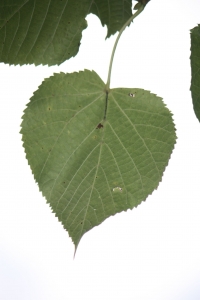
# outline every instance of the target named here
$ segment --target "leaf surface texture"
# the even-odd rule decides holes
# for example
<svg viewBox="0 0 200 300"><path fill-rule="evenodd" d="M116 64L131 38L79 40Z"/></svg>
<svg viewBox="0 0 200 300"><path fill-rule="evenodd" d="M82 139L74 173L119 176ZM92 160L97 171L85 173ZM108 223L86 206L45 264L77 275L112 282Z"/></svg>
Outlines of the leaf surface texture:
<svg viewBox="0 0 200 300"><path fill-rule="evenodd" d="M198 26L192 29L191 32L191 58L190 56L191 62L191 68L192 74L191 87L192 97L194 110L197 118L200 122L200 25L198 25Z"/></svg>
<svg viewBox="0 0 200 300"><path fill-rule="evenodd" d="M121 1L117 0L108 0L104 1L100 0L94 0L92 4L90 11L91 12L99 17L103 26L107 24L108 30L107 37L108 37L120 30L126 21L130 18L132 13L131 9L132 5L132 0Z"/></svg>
<svg viewBox="0 0 200 300"><path fill-rule="evenodd" d="M70 235L76 247L84 233L103 222L108 217L122 211L135 207L148 197L158 186L173 149L176 137L174 126L171 114L164 104L161 98L142 89L118 88L106 92L104 83L94 71L87 70L77 73L67 74L61 73L45 79L28 104L23 117L21 132L27 158L40 189L56 215Z"/></svg>
<svg viewBox="0 0 200 300"><path fill-rule="evenodd" d="M77 54L79 49L80 43L82 36L82 32L87 26L85 18L90 12L95 13L100 19L103 25L107 24L109 36L119 30L132 13L131 8L132 2L129 0L94 0L31 0L17 0L15 1L7 0L0 3L0 61L5 63L14 64L39 64L58 65Z"/></svg>

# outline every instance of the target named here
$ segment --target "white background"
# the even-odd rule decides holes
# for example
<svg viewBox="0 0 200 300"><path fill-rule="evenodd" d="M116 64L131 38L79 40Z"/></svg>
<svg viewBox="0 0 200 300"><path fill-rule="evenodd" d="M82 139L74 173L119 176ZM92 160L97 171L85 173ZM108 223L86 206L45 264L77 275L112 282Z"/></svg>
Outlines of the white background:
<svg viewBox="0 0 200 300"><path fill-rule="evenodd" d="M134 87L146 89L161 96L174 115L178 138L176 146L159 188L143 203L136 209L111 217L84 235L73 260L74 246L66 231L62 227L38 190L26 160L19 133L22 113L29 99L45 77L49 77L54 72L71 72L86 69L95 70L105 82L111 51L116 35L105 41L106 27L102 28L99 19L92 15L87 17L88 27L84 32L79 54L59 67L11 66L0 64L0 123L0 137L1 141L0 160L0 299L5 300L134 300L200 300L200 178L200 124L194 115L190 91L191 72L190 67L190 29L200 23L200 0L151 0L144 11L124 33L120 40L115 57L110 87Z"/></svg>

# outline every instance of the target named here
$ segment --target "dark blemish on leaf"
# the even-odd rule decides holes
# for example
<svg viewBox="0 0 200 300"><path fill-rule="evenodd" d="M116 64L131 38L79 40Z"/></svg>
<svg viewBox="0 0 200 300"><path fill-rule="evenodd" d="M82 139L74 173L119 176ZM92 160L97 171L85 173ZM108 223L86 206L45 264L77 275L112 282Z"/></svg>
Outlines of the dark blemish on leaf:
<svg viewBox="0 0 200 300"><path fill-rule="evenodd" d="M48 109L49 110L51 110L50 106Z"/></svg>
<svg viewBox="0 0 200 300"><path fill-rule="evenodd" d="M69 20L68 24L72 23L70 22Z"/></svg>
<svg viewBox="0 0 200 300"><path fill-rule="evenodd" d="M96 128L96 129L100 129L104 127L103 126L101 123L99 123Z"/></svg>
<svg viewBox="0 0 200 300"><path fill-rule="evenodd" d="M83 222L79 223L82 224L83 224Z"/></svg>

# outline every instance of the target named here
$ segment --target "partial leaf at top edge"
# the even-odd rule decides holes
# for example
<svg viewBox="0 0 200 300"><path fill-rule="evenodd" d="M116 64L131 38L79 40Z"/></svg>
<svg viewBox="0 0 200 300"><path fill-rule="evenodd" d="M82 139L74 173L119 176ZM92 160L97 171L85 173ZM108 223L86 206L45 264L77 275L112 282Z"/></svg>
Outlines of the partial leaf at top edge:
<svg viewBox="0 0 200 300"><path fill-rule="evenodd" d="M135 0L139 2L138 4L140 3L141 4L144 6L146 6L146 4L151 0ZM137 5L137 4L136 3L136 5ZM140 6L138 6L138 7L139 7ZM136 9L137 9L137 8L136 7Z"/></svg>
<svg viewBox="0 0 200 300"><path fill-rule="evenodd" d="M76 55L79 49L80 41L82 36L82 32L87 26L85 19L91 5L91 0L50 0L18 0L16 1L1 1L0 6L0 61L5 63L22 65L25 64L46 64L51 65L60 64L64 61Z"/></svg>
<svg viewBox="0 0 200 300"><path fill-rule="evenodd" d="M191 58L190 56L191 62L191 68L192 74L191 85L191 89L193 104L194 109L196 116L200 122L200 25L198 25L198 26L192 29L191 32Z"/></svg>
<svg viewBox="0 0 200 300"><path fill-rule="evenodd" d="M132 13L132 0L123 1L121 0L94 0L91 7L90 12L98 16L101 21L102 25L107 25L108 30L107 35L107 37L109 37L113 34L120 30L127 20L131 17Z"/></svg>
<svg viewBox="0 0 200 300"><path fill-rule="evenodd" d="M95 72L86 70L82 72L69 74L60 73L45 79L28 104L24 113L21 132L27 159L40 189L60 221L71 237L76 247L84 234L95 226L101 223L110 216L137 206L143 201L157 188L169 159L176 139L175 130L171 114L164 104L161 98L145 90L134 88L116 88L106 92L104 83Z"/></svg>
<svg viewBox="0 0 200 300"><path fill-rule="evenodd" d="M95 13L100 19L103 25L108 25L108 36L121 29L122 26L131 15L131 0L124 1L124 0L61 0L18 0L16 1L1 1L0 6L0 62L11 64L29 64L58 65L62 63L66 60L74 56L78 53L83 30L87 27L86 16L91 12Z"/></svg>

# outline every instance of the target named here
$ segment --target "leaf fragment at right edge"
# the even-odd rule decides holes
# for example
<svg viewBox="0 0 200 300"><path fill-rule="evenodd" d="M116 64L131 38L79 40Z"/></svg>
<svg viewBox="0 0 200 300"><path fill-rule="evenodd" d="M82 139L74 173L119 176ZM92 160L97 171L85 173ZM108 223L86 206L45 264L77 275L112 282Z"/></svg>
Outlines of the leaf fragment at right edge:
<svg viewBox="0 0 200 300"><path fill-rule="evenodd" d="M191 89L193 104L194 109L196 116L200 122L200 25L199 25L197 26L191 30L191 58L190 56L191 62L192 79L191 82Z"/></svg>

